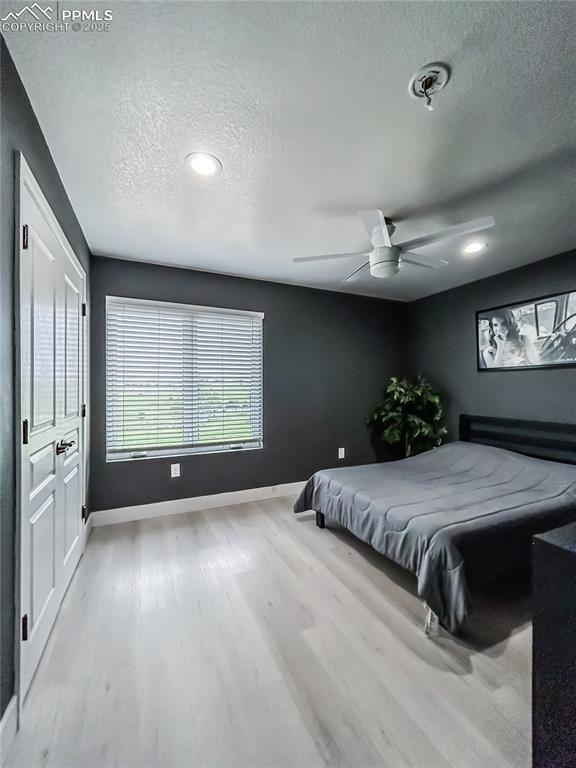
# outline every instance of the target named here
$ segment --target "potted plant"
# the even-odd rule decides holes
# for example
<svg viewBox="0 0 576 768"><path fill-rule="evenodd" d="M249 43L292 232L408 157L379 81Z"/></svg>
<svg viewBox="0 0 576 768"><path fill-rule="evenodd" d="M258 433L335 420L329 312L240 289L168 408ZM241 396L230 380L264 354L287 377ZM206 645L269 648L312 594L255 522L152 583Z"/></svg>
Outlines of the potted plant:
<svg viewBox="0 0 576 768"><path fill-rule="evenodd" d="M420 375L414 383L405 378L392 377L385 390L385 399L377 405L367 423L373 443L377 451L385 444L400 447L403 456L408 457L433 448L441 444L446 431L443 425L444 409L440 396L434 392L429 382Z"/></svg>

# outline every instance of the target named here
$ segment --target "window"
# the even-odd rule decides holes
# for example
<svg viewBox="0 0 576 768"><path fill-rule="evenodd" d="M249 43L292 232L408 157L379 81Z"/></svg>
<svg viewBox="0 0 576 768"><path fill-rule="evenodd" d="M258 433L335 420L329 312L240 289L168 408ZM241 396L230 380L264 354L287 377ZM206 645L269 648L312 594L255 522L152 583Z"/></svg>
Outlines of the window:
<svg viewBox="0 0 576 768"><path fill-rule="evenodd" d="M108 461L262 447L262 348L263 314L113 297L107 297L106 320L106 448Z"/></svg>
<svg viewBox="0 0 576 768"><path fill-rule="evenodd" d="M537 329L539 337L548 336L551 334L554 328L557 308L557 303L553 300L537 304L537 319L538 327Z"/></svg>
<svg viewBox="0 0 576 768"><path fill-rule="evenodd" d="M576 292L572 292L569 296L567 308L567 314L566 319L571 318L565 323L564 328L565 331L569 331L573 330L576 326L576 318L572 317L576 314Z"/></svg>
<svg viewBox="0 0 576 768"><path fill-rule="evenodd" d="M520 328L522 333L526 333L536 335L536 320L535 305L532 303L513 308L512 312Z"/></svg>

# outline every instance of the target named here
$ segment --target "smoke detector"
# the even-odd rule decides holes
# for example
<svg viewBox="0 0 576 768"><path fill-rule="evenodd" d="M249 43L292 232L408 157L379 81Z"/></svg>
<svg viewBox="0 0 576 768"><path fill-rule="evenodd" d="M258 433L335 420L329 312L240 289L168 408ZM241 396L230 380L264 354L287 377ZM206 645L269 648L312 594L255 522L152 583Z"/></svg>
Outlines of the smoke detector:
<svg viewBox="0 0 576 768"><path fill-rule="evenodd" d="M432 100L432 96L440 92L446 85L450 78L450 69L446 64L440 63L432 63L421 67L418 71L411 79L409 85L409 92L412 97L426 100L425 106L429 111L433 111Z"/></svg>

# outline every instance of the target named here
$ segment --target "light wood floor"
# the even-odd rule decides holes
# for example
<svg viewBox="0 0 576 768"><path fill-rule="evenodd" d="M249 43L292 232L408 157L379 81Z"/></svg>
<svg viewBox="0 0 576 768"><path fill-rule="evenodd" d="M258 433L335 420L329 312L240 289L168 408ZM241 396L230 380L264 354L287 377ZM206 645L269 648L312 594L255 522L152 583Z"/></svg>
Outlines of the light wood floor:
<svg viewBox="0 0 576 768"><path fill-rule="evenodd" d="M492 768L529 766L531 630L526 596L501 592L482 600L464 641L444 635L431 641L422 632L424 609L415 594L415 579L340 530L316 528L312 514L294 516L289 498L95 529L69 591L25 706L23 722L9 765L13 768L191 767L324 766L402 768Z"/></svg>

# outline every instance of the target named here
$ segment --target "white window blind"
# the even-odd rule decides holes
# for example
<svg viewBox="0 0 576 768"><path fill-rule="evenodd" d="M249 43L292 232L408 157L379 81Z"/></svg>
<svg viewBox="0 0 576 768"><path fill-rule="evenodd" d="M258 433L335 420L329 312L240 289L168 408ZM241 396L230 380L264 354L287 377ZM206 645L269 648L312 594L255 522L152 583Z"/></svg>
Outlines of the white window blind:
<svg viewBox="0 0 576 768"><path fill-rule="evenodd" d="M262 447L262 314L166 303L107 297L106 322L106 436L108 461L132 458Z"/></svg>

